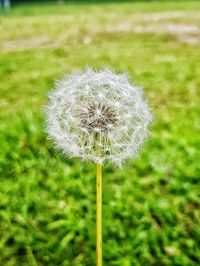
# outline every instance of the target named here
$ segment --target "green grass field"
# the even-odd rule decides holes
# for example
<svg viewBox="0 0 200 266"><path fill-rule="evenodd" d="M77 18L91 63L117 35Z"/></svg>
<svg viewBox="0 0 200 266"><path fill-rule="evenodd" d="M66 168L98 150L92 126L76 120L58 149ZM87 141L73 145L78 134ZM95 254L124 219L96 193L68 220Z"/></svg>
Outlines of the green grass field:
<svg viewBox="0 0 200 266"><path fill-rule="evenodd" d="M199 46L200 40L200 1L160 1L155 2L84 4L31 4L14 6L10 15L0 15L0 197L0 266L95 266L95 166L88 164L84 164L78 160L65 160L52 146L45 133L43 107L47 101L47 92L52 89L55 79L61 78L64 73L77 72L88 66L96 68L109 67L119 72L128 72L132 81L143 86L154 115L151 138L145 145L138 159L121 169L114 169L110 166L104 169L103 190L104 211L103 216L104 266L200 266L200 94L199 90L200 82Z"/></svg>

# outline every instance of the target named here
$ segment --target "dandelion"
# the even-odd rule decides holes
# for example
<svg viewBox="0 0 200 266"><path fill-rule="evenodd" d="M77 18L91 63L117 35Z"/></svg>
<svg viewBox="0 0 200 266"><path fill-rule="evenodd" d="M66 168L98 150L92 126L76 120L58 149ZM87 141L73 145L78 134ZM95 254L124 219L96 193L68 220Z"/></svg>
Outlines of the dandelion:
<svg viewBox="0 0 200 266"><path fill-rule="evenodd" d="M87 69L83 74L72 74L57 82L55 90L49 94L50 103L46 106L47 120L47 132L58 148L60 148L64 154L70 157L79 157L96 163L97 185L97 246L97 266L102 266L102 164L106 162L120 166L128 159L136 157L141 146L144 142L148 135L148 126L152 118L147 102L143 98L142 89L134 85L131 85L125 74L116 74L110 70L104 70L97 72L91 69Z"/></svg>

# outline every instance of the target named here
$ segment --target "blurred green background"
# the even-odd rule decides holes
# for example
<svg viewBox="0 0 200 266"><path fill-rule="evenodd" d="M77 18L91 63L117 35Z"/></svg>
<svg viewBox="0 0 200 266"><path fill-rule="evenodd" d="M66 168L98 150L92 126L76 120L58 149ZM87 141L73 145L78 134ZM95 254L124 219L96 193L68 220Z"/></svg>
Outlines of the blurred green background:
<svg viewBox="0 0 200 266"><path fill-rule="evenodd" d="M110 166L104 168L103 186L104 266L196 266L200 265L200 141L199 133L200 125L200 66L199 62L200 48L200 1L165 1L111 2L95 3L89 2L75 3L45 2L13 5L8 15L0 14L0 265L5 266L95 266L95 166L88 164L84 164L78 160L65 160L52 146L45 133L43 107L47 101L47 93L53 87L55 79L59 79L64 73L79 72L86 66L91 66L96 68L109 67L119 72L128 72L132 81L143 86L154 115L151 138L145 145L138 159L121 169L114 169Z"/></svg>

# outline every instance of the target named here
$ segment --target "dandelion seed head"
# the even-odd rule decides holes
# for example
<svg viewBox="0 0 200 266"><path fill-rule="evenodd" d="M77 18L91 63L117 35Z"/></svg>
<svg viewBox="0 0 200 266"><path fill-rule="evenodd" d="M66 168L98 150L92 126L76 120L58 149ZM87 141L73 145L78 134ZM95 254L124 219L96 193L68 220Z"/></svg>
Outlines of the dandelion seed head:
<svg viewBox="0 0 200 266"><path fill-rule="evenodd" d="M81 74L72 74L57 82L54 90L49 94L49 103L45 108L47 116L47 131L49 135L63 152L70 157L80 157L83 159L102 163L106 161L119 165L128 158L136 158L140 147L148 136L148 127L152 117L147 102L143 99L142 90L136 86L130 84L126 75L118 74L106 69L99 72L89 69Z"/></svg>

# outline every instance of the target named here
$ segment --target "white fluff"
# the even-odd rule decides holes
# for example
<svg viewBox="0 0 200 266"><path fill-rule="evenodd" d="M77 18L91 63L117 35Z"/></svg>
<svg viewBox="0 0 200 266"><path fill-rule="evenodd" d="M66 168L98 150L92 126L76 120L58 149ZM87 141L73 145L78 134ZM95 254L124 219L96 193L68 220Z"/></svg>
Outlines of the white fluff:
<svg viewBox="0 0 200 266"><path fill-rule="evenodd" d="M70 157L80 157L85 160L90 160L101 163L107 161L120 166L124 160L131 158L135 158L141 145L148 135L148 126L151 121L152 117L147 104L143 99L141 88L130 84L126 75L122 74L116 74L109 70L104 70L97 72L91 69L87 69L83 74L72 74L57 82L55 90L49 94L50 103L46 106L47 122L47 131L50 137L63 152Z"/></svg>

